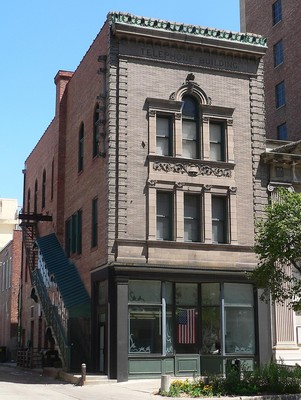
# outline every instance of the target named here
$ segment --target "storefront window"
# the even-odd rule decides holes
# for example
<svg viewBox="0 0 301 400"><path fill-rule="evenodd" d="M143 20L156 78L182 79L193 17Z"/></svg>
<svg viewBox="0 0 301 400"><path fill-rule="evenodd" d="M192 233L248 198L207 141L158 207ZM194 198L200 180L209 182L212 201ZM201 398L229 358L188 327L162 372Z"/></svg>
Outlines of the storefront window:
<svg viewBox="0 0 301 400"><path fill-rule="evenodd" d="M142 281L134 280L129 282L129 354L183 354L200 353L205 356L215 356L255 354L255 326L253 289L252 285L232 283L177 283L153 281Z"/></svg>
<svg viewBox="0 0 301 400"><path fill-rule="evenodd" d="M161 282L157 281L136 281L134 280L129 282L129 302L148 303L154 304L156 303L161 304Z"/></svg>
<svg viewBox="0 0 301 400"><path fill-rule="evenodd" d="M161 322L162 318L161 311L161 307L145 306L131 306L129 309L129 353L161 353L162 349Z"/></svg>
<svg viewBox="0 0 301 400"><path fill-rule="evenodd" d="M221 354L221 343L220 320L220 285L217 283L207 283L201 285L201 302L202 306L201 311L201 333L202 337L201 344L201 350L202 354Z"/></svg>
<svg viewBox="0 0 301 400"><path fill-rule="evenodd" d="M225 353L229 354L234 353L251 354L255 354L255 339L254 316L254 308L253 289L252 285L227 283L224 285L225 301Z"/></svg>
<svg viewBox="0 0 301 400"><path fill-rule="evenodd" d="M197 335L198 297L198 284L192 284L180 283L176 285L176 325L177 347L177 353L193 353L197 351L197 344L198 340Z"/></svg>

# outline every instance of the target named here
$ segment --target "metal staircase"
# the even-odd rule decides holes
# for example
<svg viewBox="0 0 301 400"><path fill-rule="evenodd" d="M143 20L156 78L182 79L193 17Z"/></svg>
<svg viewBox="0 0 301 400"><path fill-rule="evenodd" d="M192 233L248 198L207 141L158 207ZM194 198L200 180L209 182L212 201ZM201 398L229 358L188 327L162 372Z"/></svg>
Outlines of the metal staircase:
<svg viewBox="0 0 301 400"><path fill-rule="evenodd" d="M37 247L35 243L38 236L37 222L42 220L51 221L52 217L39 214L20 214L19 217L23 222L19 225L22 227L23 237L23 241L25 249L28 268L32 285L35 289L39 299L43 312L44 317L47 323L51 328L61 357L62 363L64 368L69 369L70 363L70 348L67 340L67 336L64 330L57 308L52 304L45 286L40 272L37 266L38 259L37 254Z"/></svg>

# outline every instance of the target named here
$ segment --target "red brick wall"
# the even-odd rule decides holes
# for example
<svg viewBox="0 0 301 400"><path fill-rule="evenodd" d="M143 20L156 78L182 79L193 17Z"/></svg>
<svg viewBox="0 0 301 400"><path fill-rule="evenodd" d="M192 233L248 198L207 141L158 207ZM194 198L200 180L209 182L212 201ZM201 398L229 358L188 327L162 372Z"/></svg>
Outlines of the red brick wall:
<svg viewBox="0 0 301 400"><path fill-rule="evenodd" d="M0 291L0 346L4 346L7 347L7 356L14 359L17 345L18 308L18 299L20 280L22 245L22 232L16 229L13 233L13 238L0 253L0 261L1 265L0 274L0 284L1 282ZM2 291L2 267L3 269L7 262L11 262L11 277L9 286L7 283Z"/></svg>
<svg viewBox="0 0 301 400"><path fill-rule="evenodd" d="M107 190L106 167L106 158L97 157L93 159L93 115L98 96L103 89L103 74L99 74L98 70L103 65L98 62L98 57L107 53L108 30L103 29L91 46L82 60L74 74L62 72L56 76L57 86L57 101L61 101L56 107L57 114L26 161L25 203L23 208L27 211L27 196L29 187L31 192L31 203L30 212L34 210L34 201L35 181L38 180L38 203L37 212L52 215L53 222L39 222L38 227L40 237L55 231L63 247L65 236L65 221L74 213L82 209L82 254L73 258L87 288L90 292L90 271L99 265L105 263L107 258L106 251L106 194ZM98 234L99 242L98 247L91 249L91 222L92 200L98 196L99 212ZM81 123L84 123L84 167L82 172L78 174L78 136ZM42 209L42 179L44 168L47 176L45 209ZM51 187L52 165L54 160L54 173L53 198L51 198ZM66 84L66 78L71 80Z"/></svg>
<svg viewBox="0 0 301 400"><path fill-rule="evenodd" d="M299 140L301 137L301 120L299 117L299 111L301 107L301 99L300 92L301 86L298 73L300 68L301 58L301 9L299 0L282 0L282 21L273 26L272 19L272 5L275 0L245 0L246 4L246 31L261 34L268 38L268 50L265 57L265 87L266 109L266 118L267 138L277 139L277 126L283 123L287 122L288 136L288 140ZM275 104L275 85L283 80L285 81L286 101L286 105L276 111ZM284 50L284 63L274 69L273 50L273 46L281 39L283 40Z"/></svg>

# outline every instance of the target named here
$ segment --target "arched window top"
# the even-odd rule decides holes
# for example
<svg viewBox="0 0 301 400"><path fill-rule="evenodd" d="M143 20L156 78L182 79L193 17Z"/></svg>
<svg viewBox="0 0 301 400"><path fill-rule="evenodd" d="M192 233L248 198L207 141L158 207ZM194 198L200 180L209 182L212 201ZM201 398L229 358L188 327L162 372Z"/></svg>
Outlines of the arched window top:
<svg viewBox="0 0 301 400"><path fill-rule="evenodd" d="M194 82L194 75L193 78L189 75L188 74L189 78L187 76L186 82L175 92L170 96L170 99L180 101L184 101L184 97L189 97L194 98L197 103L205 105L210 105L211 101L210 97L208 97L206 93L198 84Z"/></svg>
<svg viewBox="0 0 301 400"><path fill-rule="evenodd" d="M184 95L182 99L183 103L183 108L182 113L184 117L187 117L195 119L198 115L198 104L196 100L193 96L189 95Z"/></svg>

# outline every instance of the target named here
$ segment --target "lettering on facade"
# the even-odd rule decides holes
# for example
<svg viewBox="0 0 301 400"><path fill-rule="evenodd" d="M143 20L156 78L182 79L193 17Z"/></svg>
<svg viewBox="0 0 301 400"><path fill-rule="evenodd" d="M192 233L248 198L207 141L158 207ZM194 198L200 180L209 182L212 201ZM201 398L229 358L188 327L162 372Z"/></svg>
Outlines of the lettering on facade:
<svg viewBox="0 0 301 400"><path fill-rule="evenodd" d="M157 46L145 45L137 46L129 42L127 43L123 43L122 49L124 54L168 62L172 62L204 67L208 68L217 69L255 74L257 70L257 61L254 59L248 59L220 53L216 51L212 52L206 51L191 51Z"/></svg>

